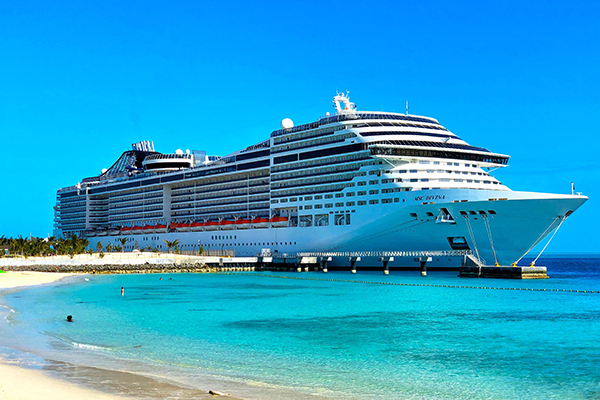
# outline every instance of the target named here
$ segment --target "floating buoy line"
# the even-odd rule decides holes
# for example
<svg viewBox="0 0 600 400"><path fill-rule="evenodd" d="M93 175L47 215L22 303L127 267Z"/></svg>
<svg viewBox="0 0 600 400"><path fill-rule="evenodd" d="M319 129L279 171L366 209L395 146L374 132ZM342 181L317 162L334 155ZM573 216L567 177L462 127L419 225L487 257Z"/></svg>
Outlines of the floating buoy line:
<svg viewBox="0 0 600 400"><path fill-rule="evenodd" d="M255 276L282 279L287 279L313 281L334 282L355 283L375 285L405 286L424 287L458 288L469 289L507 290L523 291L552 292L592 293L600 294L600 290L596 291L590 290L562 289L550 288L528 288L494 287L459 285L426 284L410 283L386 282L339 279L310 278L304 277L281 276L257 274ZM218 274L235 275L243 275L247 276L248 274L225 272L221 272Z"/></svg>

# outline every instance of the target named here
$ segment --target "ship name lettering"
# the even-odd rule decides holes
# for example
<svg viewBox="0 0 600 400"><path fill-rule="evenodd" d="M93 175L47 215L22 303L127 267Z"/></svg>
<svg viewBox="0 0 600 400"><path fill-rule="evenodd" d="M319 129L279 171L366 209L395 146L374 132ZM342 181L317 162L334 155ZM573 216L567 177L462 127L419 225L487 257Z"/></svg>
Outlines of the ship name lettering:
<svg viewBox="0 0 600 400"><path fill-rule="evenodd" d="M428 196L417 196L413 199L416 201L422 201L439 200L443 200L445 199L445 195L430 195Z"/></svg>

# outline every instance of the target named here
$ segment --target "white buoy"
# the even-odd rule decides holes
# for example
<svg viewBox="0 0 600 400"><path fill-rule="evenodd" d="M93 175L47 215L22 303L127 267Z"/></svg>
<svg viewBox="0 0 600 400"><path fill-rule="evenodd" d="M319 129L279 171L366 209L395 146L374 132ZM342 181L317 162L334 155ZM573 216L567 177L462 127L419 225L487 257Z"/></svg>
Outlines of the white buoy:
<svg viewBox="0 0 600 400"><path fill-rule="evenodd" d="M298 267L297 270L297 272L300 272L298 273L302 272L302 268L300 267Z"/></svg>

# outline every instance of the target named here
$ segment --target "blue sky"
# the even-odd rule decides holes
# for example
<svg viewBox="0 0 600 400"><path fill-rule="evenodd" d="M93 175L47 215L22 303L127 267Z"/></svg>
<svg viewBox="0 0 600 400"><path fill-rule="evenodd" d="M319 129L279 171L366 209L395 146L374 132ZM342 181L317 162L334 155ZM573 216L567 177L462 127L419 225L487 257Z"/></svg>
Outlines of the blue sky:
<svg viewBox="0 0 600 400"><path fill-rule="evenodd" d="M514 190L569 193L571 180L590 200L564 224L548 251L557 252L599 252L600 242L594 226L600 189L597 120L600 109L600 6L594 1L449 2L445 1L367 2L340 1L298 2L154 2L150 1L36 2L26 0L4 4L0 9L0 115L2 184L0 236L51 234L56 189L73 184L108 167L136 140L153 140L157 151L172 152L177 148L205 150L220 156L264 139L288 116L297 124L313 121L330 110L334 92L348 90L360 110L404 111L407 99L412 113L431 116L472 144L512 156L509 167L494 174Z"/></svg>

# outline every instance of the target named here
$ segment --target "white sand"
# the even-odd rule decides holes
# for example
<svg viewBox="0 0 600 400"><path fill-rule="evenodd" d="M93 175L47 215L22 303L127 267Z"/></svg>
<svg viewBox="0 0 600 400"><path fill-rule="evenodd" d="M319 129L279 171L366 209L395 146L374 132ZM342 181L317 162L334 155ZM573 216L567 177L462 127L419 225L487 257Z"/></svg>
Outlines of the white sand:
<svg viewBox="0 0 600 400"><path fill-rule="evenodd" d="M0 358L0 400L39 400L90 399L124 399L120 397L77 386L61 380L49 377L41 371L24 368ZM31 286L54 282L65 277L75 275L67 273L21 272L13 272L0 273L0 289L4 289Z"/></svg>
<svg viewBox="0 0 600 400"><path fill-rule="evenodd" d="M78 274L66 273L31 272L33 271L24 272L8 271L5 273L0 273L0 289L6 289L18 287L33 286L53 282L69 276L77 275Z"/></svg>
<svg viewBox="0 0 600 400"><path fill-rule="evenodd" d="M67 382L52 378L46 375L41 371L28 369L10 364L5 360L0 357L0 400L42 400L89 399L107 400L110 399L125 399L122 397L111 395L74 385Z"/></svg>

